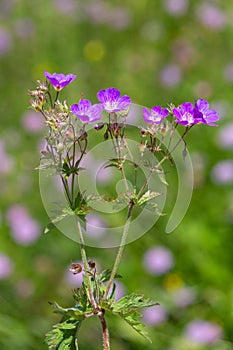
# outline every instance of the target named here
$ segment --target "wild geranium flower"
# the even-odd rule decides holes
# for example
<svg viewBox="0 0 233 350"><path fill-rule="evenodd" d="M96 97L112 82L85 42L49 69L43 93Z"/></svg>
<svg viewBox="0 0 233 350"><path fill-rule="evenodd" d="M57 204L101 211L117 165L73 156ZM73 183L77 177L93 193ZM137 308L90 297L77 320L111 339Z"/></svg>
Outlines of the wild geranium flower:
<svg viewBox="0 0 233 350"><path fill-rule="evenodd" d="M207 124L211 126L217 126L217 125L213 123L219 120L219 118L216 111L214 110L210 110L209 108L209 104L206 100L200 99L199 99L195 102L194 111L194 117L196 121L196 123L200 123Z"/></svg>
<svg viewBox="0 0 233 350"><path fill-rule="evenodd" d="M78 104L74 104L71 106L71 110L73 114L74 114L84 123L89 123L94 122L101 119L102 117L102 112L103 108L101 104L98 104L92 105L90 101L85 99L82 99Z"/></svg>
<svg viewBox="0 0 233 350"><path fill-rule="evenodd" d="M56 91L60 91L66 86L76 79L76 75L70 74L65 75L61 73L56 73L50 74L49 72L45 71L44 74L45 76L53 86L54 87Z"/></svg>
<svg viewBox="0 0 233 350"><path fill-rule="evenodd" d="M197 121L194 115L194 108L191 102L185 102L176 108L174 108L172 109L173 115L177 118L175 121L176 123L181 124L186 126L190 126L199 122L200 121Z"/></svg>
<svg viewBox="0 0 233 350"><path fill-rule="evenodd" d="M209 322L201 319L198 319L191 321L187 326L185 330L185 334L188 339L189 340L196 344L200 345L204 345L213 344L220 340L223 334L222 328L217 324L212 322Z"/></svg>
<svg viewBox="0 0 233 350"><path fill-rule="evenodd" d="M126 95L122 96L120 96L120 92L118 89L114 88L108 88L104 90L100 90L97 94L97 96L99 100L103 107L103 109L109 113L114 113L122 111L127 109L130 105L131 101L130 97Z"/></svg>
<svg viewBox="0 0 233 350"><path fill-rule="evenodd" d="M151 108L151 110L144 108L142 109L143 117L143 118L147 123L152 124L159 124L169 113L168 109L164 108L164 109L160 106L155 106Z"/></svg>

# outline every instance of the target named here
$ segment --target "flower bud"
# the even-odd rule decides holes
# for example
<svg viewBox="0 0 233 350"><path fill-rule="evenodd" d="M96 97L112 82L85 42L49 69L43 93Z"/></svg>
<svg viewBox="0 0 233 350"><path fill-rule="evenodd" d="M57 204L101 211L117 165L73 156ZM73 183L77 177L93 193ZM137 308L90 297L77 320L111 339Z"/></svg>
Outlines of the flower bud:
<svg viewBox="0 0 233 350"><path fill-rule="evenodd" d="M106 124L102 123L98 123L100 124L96 124L94 127L94 129L98 131L99 130L101 130L104 126Z"/></svg>

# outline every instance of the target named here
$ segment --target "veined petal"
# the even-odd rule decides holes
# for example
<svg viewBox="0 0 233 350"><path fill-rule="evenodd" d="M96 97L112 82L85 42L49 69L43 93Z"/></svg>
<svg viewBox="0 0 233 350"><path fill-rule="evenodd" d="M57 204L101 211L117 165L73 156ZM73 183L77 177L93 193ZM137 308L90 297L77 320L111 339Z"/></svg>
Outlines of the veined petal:
<svg viewBox="0 0 233 350"><path fill-rule="evenodd" d="M97 94L97 96L99 100L102 104L104 109L109 113L114 113L119 112L128 108L130 103L131 103L131 99L127 96L125 95L121 97L120 96L120 92L118 89L114 88L108 88L104 90L100 90Z"/></svg>
<svg viewBox="0 0 233 350"><path fill-rule="evenodd" d="M57 91L58 91L62 90L65 86L72 82L76 77L76 75L71 74L65 75L62 73L54 73L52 74L46 71L44 73L45 76Z"/></svg>

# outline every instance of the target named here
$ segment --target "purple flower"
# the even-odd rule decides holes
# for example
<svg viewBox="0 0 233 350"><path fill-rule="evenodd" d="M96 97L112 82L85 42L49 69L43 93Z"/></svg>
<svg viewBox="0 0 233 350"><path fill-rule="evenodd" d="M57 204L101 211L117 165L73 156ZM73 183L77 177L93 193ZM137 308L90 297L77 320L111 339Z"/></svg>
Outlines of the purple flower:
<svg viewBox="0 0 233 350"><path fill-rule="evenodd" d="M162 275L169 271L173 266L174 263L172 254L169 250L165 248L160 246L161 247L153 247L146 252L144 256L144 265L146 269L150 274L155 275Z"/></svg>
<svg viewBox="0 0 233 350"><path fill-rule="evenodd" d="M173 111L173 115L177 118L175 121L176 123L181 124L187 126L189 126L197 123L197 122L194 115L194 109L193 105L189 102L185 102L176 108L173 108L172 113Z"/></svg>
<svg viewBox="0 0 233 350"><path fill-rule="evenodd" d="M89 123L94 122L101 119L102 117L102 112L103 108L101 104L99 104L91 105L91 102L89 100L83 99L77 104L73 104L71 107L71 109L72 113L76 115L82 122L86 123L91 122Z"/></svg>
<svg viewBox="0 0 233 350"><path fill-rule="evenodd" d="M31 133L37 133L43 130L45 125L43 117L38 112L32 111L28 111L23 115L22 122L24 129Z"/></svg>
<svg viewBox="0 0 233 350"><path fill-rule="evenodd" d="M48 79L55 89L56 91L60 91L66 86L72 82L76 77L76 75L70 74L65 75L61 73L61 74L56 73L50 74L49 72L45 71L44 74L47 79Z"/></svg>
<svg viewBox="0 0 233 350"><path fill-rule="evenodd" d="M206 3L205 3L200 6L200 7L197 14L200 20L204 26L211 30L219 30L223 28L225 26L226 22L226 16L224 12L218 7L214 5Z"/></svg>
<svg viewBox="0 0 233 350"><path fill-rule="evenodd" d="M142 109L143 117L143 118L147 123L152 124L159 124L169 113L168 109L164 108L164 109L160 106L155 106L151 108L151 112L149 109L145 108Z"/></svg>
<svg viewBox="0 0 233 350"><path fill-rule="evenodd" d="M215 126L217 125L213 123L219 120L219 118L216 111L214 110L210 110L209 108L209 104L206 100L200 99L198 99L195 103L194 109L194 113L195 123L200 123L207 124L211 126Z"/></svg>
<svg viewBox="0 0 233 350"><path fill-rule="evenodd" d="M182 15L187 11L188 5L188 1L186 0L166 0L164 5L168 13L172 14L170 15L178 16Z"/></svg>
<svg viewBox="0 0 233 350"><path fill-rule="evenodd" d="M181 70L179 66L175 64L171 63L163 67L160 74L160 79L163 86L168 87L172 87L178 84L181 80Z"/></svg>
<svg viewBox="0 0 233 350"><path fill-rule="evenodd" d="M3 279L4 279L10 276L13 270L13 266L12 262L8 256L4 254L0 253L0 280Z"/></svg>
<svg viewBox="0 0 233 350"><path fill-rule="evenodd" d="M211 176L213 181L218 184L229 184L233 183L233 160L225 160L218 162L213 168L211 172Z"/></svg>
<svg viewBox="0 0 233 350"><path fill-rule="evenodd" d="M120 92L118 89L114 88L108 88L104 90L100 90L97 94L98 100L102 103L103 109L109 113L114 113L119 112L128 108L131 102L131 100L129 96L125 95L121 97L120 96Z"/></svg>
<svg viewBox="0 0 233 350"><path fill-rule="evenodd" d="M177 289L172 293L172 297L175 304L179 307L186 307L194 303L195 301L195 295L194 291L191 288L183 287L179 289Z"/></svg>
<svg viewBox="0 0 233 350"><path fill-rule="evenodd" d="M12 46L12 39L10 35L10 33L3 28L0 27L0 57L4 55L9 52Z"/></svg>
<svg viewBox="0 0 233 350"><path fill-rule="evenodd" d="M229 123L223 126L219 132L218 137L218 143L221 147L222 148L228 150L229 148L229 150L233 149L233 123Z"/></svg>
<svg viewBox="0 0 233 350"><path fill-rule="evenodd" d="M219 120L219 118L216 111L214 110L210 110L209 108L209 104L206 100L200 99L198 99L195 103L194 108L193 105L189 102L185 102L176 108L173 108L173 113L176 118L178 118L174 121L185 126L190 126L196 124L202 123L203 124L207 124L211 126L216 126L215 122Z"/></svg>
<svg viewBox="0 0 233 350"><path fill-rule="evenodd" d="M18 243L23 245L27 245L31 244L38 239L38 238L40 234L40 228L38 222L32 218L29 214L27 210L24 206L15 204L7 210L7 218L9 225L11 229L11 234L14 241Z"/></svg>
<svg viewBox="0 0 233 350"><path fill-rule="evenodd" d="M98 238L106 234L107 231L105 222L102 219L102 218L95 214L91 213L87 215L86 220L87 218L86 229L86 233L88 237Z"/></svg>
<svg viewBox="0 0 233 350"><path fill-rule="evenodd" d="M204 345L212 344L219 340L221 338L222 334L222 330L220 326L215 323L208 322L203 320L194 320L188 324L185 330L185 334L188 339L197 344Z"/></svg>
<svg viewBox="0 0 233 350"><path fill-rule="evenodd" d="M149 308L146 308L143 312L143 320L147 325L152 326L157 326L166 321L168 317L167 312L164 307L160 305L156 305Z"/></svg>

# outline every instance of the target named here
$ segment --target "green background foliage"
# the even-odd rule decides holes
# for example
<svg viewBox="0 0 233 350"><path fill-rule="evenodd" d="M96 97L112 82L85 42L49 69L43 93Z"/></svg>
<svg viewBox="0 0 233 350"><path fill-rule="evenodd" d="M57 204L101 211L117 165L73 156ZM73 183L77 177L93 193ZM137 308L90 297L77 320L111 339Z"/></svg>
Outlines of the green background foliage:
<svg viewBox="0 0 233 350"><path fill-rule="evenodd" d="M147 328L153 343L149 344L122 321L114 317L108 318L113 349L204 350L208 347L194 345L185 338L184 331L187 324L193 320L202 319L219 324L223 330L223 339L210 347L216 350L233 349L233 315L232 310L233 294L232 271L233 262L232 253L233 194L232 181L224 185L213 180L213 168L219 161L232 159L233 146L225 150L219 141L219 132L232 121L232 77L226 67L233 63L233 4L229 1L212 1L190 0L184 13L171 14L167 8L168 1L157 0L91 1L0 0L0 28L8 35L9 47L0 54L0 74L1 122L0 137L12 162L12 166L8 172L0 172L1 235L0 240L0 252L7 255L12 261L13 271L8 277L0 280L0 348L7 350L35 350L47 348L43 341L44 335L59 319L47 302L55 300L66 308L72 305L71 285L66 282L67 270L71 261L78 261L80 257L78 245L57 231L47 235L42 234L44 228L49 221L40 197L38 173L34 170L39 162L39 147L44 131L33 133L26 129L23 123L29 100L27 90L33 88L37 79L43 79L43 70L77 74L77 80L64 90L63 95L71 103L77 103L81 94L97 103L96 91L112 86L116 87L138 104L149 107L153 105L172 103L177 104L199 98L208 99L213 107L219 110L220 119L218 128L199 126L193 128L187 138L189 151L193 159L195 186L190 207L184 219L174 232L168 235L164 233L167 220L164 215L149 232L126 248L119 271L123 277L122 282L126 291L145 295L160 302L167 309L167 320L158 325ZM41 235L34 243L25 246L14 241L7 217L8 210L15 204L23 205L40 226ZM163 246L170 250L174 257L174 268L161 276L150 275L143 265L143 257L146 251L155 246ZM101 333L98 320L88 319L80 329L80 349L101 349ZM111 268L116 249L87 248L89 257L96 259L100 268ZM209 4L217 7L224 19L223 24L215 28L200 20L203 4ZM195 301L187 307L179 307L174 304L172 293L182 287L190 288L195 291ZM170 84L166 85L161 78L164 70L170 63L178 74L177 82L170 72ZM171 177L170 193L166 205L167 214L171 210L175 196ZM70 4L71 12L63 10ZM3 40L0 32L0 47Z"/></svg>

